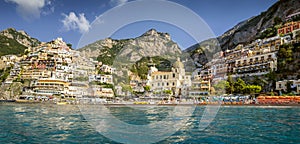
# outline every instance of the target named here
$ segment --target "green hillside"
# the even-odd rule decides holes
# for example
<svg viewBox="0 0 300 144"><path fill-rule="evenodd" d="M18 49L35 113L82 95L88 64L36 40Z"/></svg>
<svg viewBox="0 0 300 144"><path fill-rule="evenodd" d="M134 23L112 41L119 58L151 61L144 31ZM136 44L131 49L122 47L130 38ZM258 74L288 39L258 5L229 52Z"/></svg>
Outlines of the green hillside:
<svg viewBox="0 0 300 144"><path fill-rule="evenodd" d="M16 54L23 54L25 49L27 48L27 47L19 43L14 39L8 38L6 36L0 35L0 56L12 54L18 55Z"/></svg>
<svg viewBox="0 0 300 144"><path fill-rule="evenodd" d="M149 69L148 64L155 65L155 67L160 71L171 71L171 68L172 66L170 61L166 59L159 56L154 56L156 57L144 57L135 63L130 70L134 73L141 77L142 79L146 79L147 78L147 74Z"/></svg>
<svg viewBox="0 0 300 144"><path fill-rule="evenodd" d="M26 32L22 31L17 31L17 30L13 28L9 28L0 32L0 56L12 54L16 55L21 54L23 54L25 49L27 49L28 46L37 46L40 42L40 41L34 38L31 38Z"/></svg>

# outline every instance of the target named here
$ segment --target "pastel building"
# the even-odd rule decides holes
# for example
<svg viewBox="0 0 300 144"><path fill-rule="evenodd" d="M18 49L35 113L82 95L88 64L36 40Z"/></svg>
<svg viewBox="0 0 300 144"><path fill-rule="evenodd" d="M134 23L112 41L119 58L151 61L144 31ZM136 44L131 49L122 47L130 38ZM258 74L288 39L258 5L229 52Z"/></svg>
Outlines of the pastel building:
<svg viewBox="0 0 300 144"><path fill-rule="evenodd" d="M90 75L89 78L89 82L96 81L97 82L104 83L113 84L113 76L111 75Z"/></svg>
<svg viewBox="0 0 300 144"><path fill-rule="evenodd" d="M151 66L149 71L148 74L148 80L147 84L150 85L151 89L151 91L157 92L161 92L165 90L172 90L173 95L178 96L186 96L188 92L188 88L186 87L190 87L191 83L191 78L190 76L185 74L184 64L181 62L179 58L178 58L176 62L174 63L172 68L171 71L158 71L158 69L154 67L156 66Z"/></svg>
<svg viewBox="0 0 300 144"><path fill-rule="evenodd" d="M274 90L281 91L287 91L287 82L291 81L289 82L291 82L291 88L294 88L299 95L300 91L300 79L296 80L290 80L277 81L276 84L276 89Z"/></svg>
<svg viewBox="0 0 300 144"><path fill-rule="evenodd" d="M271 71L276 71L277 69L277 57L275 52L268 53L268 51L267 51L264 53L255 53L255 51L250 51L248 56L235 61L234 73L238 75L246 75L244 74L251 75L259 75L267 73Z"/></svg>
<svg viewBox="0 0 300 144"><path fill-rule="evenodd" d="M280 35L284 35L292 32L295 30L296 30L300 29L300 21L296 21L296 22L293 21L291 22L286 23L279 28L278 29L277 33Z"/></svg>
<svg viewBox="0 0 300 144"><path fill-rule="evenodd" d="M102 65L100 68L101 73L102 72L111 74L115 72L115 68L113 68L110 66L106 65Z"/></svg>
<svg viewBox="0 0 300 144"><path fill-rule="evenodd" d="M89 86L87 84L80 82L72 82L71 84L70 82L69 88L68 95L78 98L80 98L84 96L88 95L88 92L87 94Z"/></svg>
<svg viewBox="0 0 300 144"><path fill-rule="evenodd" d="M206 96L210 94L211 84L212 77L213 73L208 69L196 69L193 74L191 83L191 87L189 91L189 97L195 98L196 97L202 96Z"/></svg>
<svg viewBox="0 0 300 144"><path fill-rule="evenodd" d="M34 86L33 90L36 95L42 95L51 96L55 94L59 95L62 94L68 94L69 90L69 83L65 81L56 79L39 79Z"/></svg>

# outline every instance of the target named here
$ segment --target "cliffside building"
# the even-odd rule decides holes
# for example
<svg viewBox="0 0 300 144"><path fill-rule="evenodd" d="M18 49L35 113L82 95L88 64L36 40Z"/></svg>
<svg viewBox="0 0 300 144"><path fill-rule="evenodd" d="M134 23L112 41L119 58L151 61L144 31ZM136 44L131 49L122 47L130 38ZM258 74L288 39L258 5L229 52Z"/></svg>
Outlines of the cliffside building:
<svg viewBox="0 0 300 144"><path fill-rule="evenodd" d="M285 23L284 25L279 28L278 29L277 33L279 34L277 35L285 35L294 31L295 30L296 30L300 29L300 21L295 21L297 22L292 21L292 22Z"/></svg>
<svg viewBox="0 0 300 144"><path fill-rule="evenodd" d="M174 63L172 68L170 72L160 71L158 71L158 70L154 65L150 66L150 69L148 73L148 80L147 85L150 85L151 89L151 91L156 92L162 92L165 90L171 90L173 95L177 97L186 96L188 95L188 89L191 85L191 76L185 74L184 64L181 62L179 58L178 58L176 62Z"/></svg>

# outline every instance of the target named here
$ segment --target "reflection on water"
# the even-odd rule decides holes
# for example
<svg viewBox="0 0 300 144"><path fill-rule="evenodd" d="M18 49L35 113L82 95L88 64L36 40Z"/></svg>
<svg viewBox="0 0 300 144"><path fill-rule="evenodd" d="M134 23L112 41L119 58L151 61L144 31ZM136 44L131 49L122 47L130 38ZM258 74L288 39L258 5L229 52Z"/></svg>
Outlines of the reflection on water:
<svg viewBox="0 0 300 144"><path fill-rule="evenodd" d="M154 107L150 109L142 109L126 107L109 107L110 113L117 118L125 122L130 124L141 125L146 125L150 123L152 121L160 121L166 118L168 114L168 113L173 111L174 107Z"/></svg>
<svg viewBox="0 0 300 144"><path fill-rule="evenodd" d="M195 107L191 105L192 106L160 107L156 107L144 109L145 108L139 109L138 107L133 109L124 107L108 108L102 105L83 105L79 108L86 119L87 119L91 126L95 127L98 132L107 137L115 141L125 143L151 143L160 141L165 139L169 136L173 134L177 131L183 126L184 126L194 111ZM153 112L158 114L155 116L151 116L148 114L153 114ZM146 118L150 116L150 119ZM157 115L158 119L155 119ZM155 120L149 120L154 118ZM163 114L164 118L161 117ZM119 109L120 111L116 113ZM113 112L110 110L113 109Z"/></svg>
<svg viewBox="0 0 300 144"><path fill-rule="evenodd" d="M188 121L182 125L181 129L166 139L159 142L164 144L171 143L300 143L299 135L300 133L300 107L270 107L266 108L256 107L230 107L221 107L214 121L203 131L199 131L199 123L205 107L197 107L195 111ZM98 133L81 114L78 106L66 105L62 106L54 105L22 104L0 104L0 143L116 143ZM150 108L146 110L141 110L129 108L115 107L110 107L109 109L114 116L125 122L136 125L146 125L153 121L165 121L167 117L166 113L173 110L173 107L164 107ZM172 120L178 120L183 119L183 117L178 117Z"/></svg>

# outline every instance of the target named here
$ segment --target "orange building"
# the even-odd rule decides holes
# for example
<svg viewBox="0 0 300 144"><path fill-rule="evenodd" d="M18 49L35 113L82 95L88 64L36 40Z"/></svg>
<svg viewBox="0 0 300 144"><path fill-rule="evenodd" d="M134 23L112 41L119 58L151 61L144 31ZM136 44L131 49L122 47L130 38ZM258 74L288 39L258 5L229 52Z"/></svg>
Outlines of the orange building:
<svg viewBox="0 0 300 144"><path fill-rule="evenodd" d="M285 34L293 32L295 30L300 29L300 21L295 21L297 22L290 22L286 23L282 26L279 28L278 27L278 31L277 31L279 35L281 34L285 35Z"/></svg>

